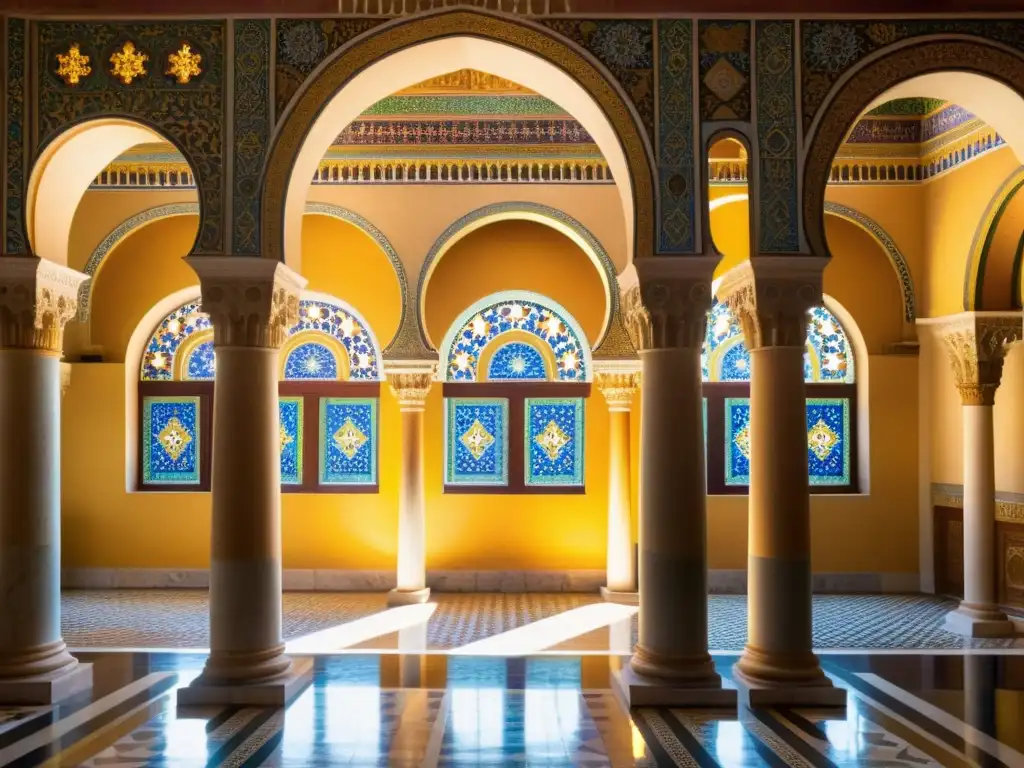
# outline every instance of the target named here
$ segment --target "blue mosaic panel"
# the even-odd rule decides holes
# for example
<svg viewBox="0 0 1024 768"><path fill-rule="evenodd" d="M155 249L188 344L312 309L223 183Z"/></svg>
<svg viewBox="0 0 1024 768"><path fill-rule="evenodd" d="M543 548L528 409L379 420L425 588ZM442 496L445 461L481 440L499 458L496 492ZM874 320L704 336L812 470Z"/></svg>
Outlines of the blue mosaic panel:
<svg viewBox="0 0 1024 768"><path fill-rule="evenodd" d="M185 370L187 380L213 380L215 376L215 356L213 339L198 344L189 355Z"/></svg>
<svg viewBox="0 0 1024 768"><path fill-rule="evenodd" d="M319 420L319 483L331 485L369 485L377 483L377 398L321 398Z"/></svg>
<svg viewBox="0 0 1024 768"><path fill-rule="evenodd" d="M200 397L143 397L142 421L143 451L142 468L143 472L142 483L152 485L198 485L200 481Z"/></svg>
<svg viewBox="0 0 1024 768"><path fill-rule="evenodd" d="M812 309L809 313L807 343L808 351L805 355L805 379L810 382L828 382L851 383L855 381L852 350L845 332L836 317L826 307L820 306Z"/></svg>
<svg viewBox="0 0 1024 768"><path fill-rule="evenodd" d="M142 380L161 381L171 381L174 375L174 358L183 341L195 333L212 328L209 316L201 312L199 302L194 301L186 304L170 313L157 327L146 346L143 356L140 374Z"/></svg>
<svg viewBox="0 0 1024 768"><path fill-rule="evenodd" d="M289 380L338 380L338 363L333 352L326 345L316 342L306 342L296 347L290 351L286 359L284 369L284 379Z"/></svg>
<svg viewBox="0 0 1024 768"><path fill-rule="evenodd" d="M280 459L281 483L285 485L294 485L301 484L303 471L303 405L304 399L300 397L284 397L279 399L280 441Z"/></svg>
<svg viewBox="0 0 1024 768"><path fill-rule="evenodd" d="M750 419L750 409L749 398L725 398L725 485L730 486L749 486L750 466L750 441L749 437Z"/></svg>
<svg viewBox="0 0 1024 768"><path fill-rule="evenodd" d="M380 379L376 348L370 329L353 313L339 304L316 300L301 300L299 308L299 320L289 331L289 337L306 330L325 332L339 341L347 352L350 364L349 373L349 380L375 381Z"/></svg>
<svg viewBox="0 0 1024 768"><path fill-rule="evenodd" d="M807 403L808 451L809 481L811 485L848 485L851 481L850 458L850 401L846 398L824 399L810 398Z"/></svg>
<svg viewBox="0 0 1024 768"><path fill-rule="evenodd" d="M530 345L523 342L509 342L496 351L489 362L487 374L487 379L492 381L503 380L547 380L547 375L544 360L540 352Z"/></svg>
<svg viewBox="0 0 1024 768"><path fill-rule="evenodd" d="M525 481L527 485L584 485L584 401L578 398L568 399L529 399L525 401L524 429L525 433Z"/></svg>
<svg viewBox="0 0 1024 768"><path fill-rule="evenodd" d="M451 485L508 485L508 429L509 409L508 400L501 398L446 398L445 457L446 474L445 483Z"/></svg>

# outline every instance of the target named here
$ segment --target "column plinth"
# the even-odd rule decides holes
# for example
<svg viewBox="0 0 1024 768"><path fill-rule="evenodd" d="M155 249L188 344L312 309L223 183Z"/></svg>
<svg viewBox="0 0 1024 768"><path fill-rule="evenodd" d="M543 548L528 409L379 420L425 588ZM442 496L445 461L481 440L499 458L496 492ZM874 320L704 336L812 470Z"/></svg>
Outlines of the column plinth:
<svg viewBox="0 0 1024 768"><path fill-rule="evenodd" d="M60 629L60 478L61 396L69 375L69 367L60 363L64 326L77 312L77 288L86 276L65 267L31 256L0 256L0 469L0 626L0 704L50 704L92 686L92 669L68 654Z"/></svg>
<svg viewBox="0 0 1024 768"><path fill-rule="evenodd" d="M294 663L285 655L281 632L282 596L280 466L278 392L278 351L290 327L297 322L299 294L305 281L282 264L258 258L197 256L186 259L201 279L203 310L211 316L217 360L213 417L212 529L210 591L210 654L202 673L191 685L178 691L178 705L285 705L311 681L309 662Z"/></svg>
<svg viewBox="0 0 1024 768"><path fill-rule="evenodd" d="M812 584L805 386L803 360L808 310L821 302L821 273L827 260L806 256L760 256L727 272L719 292L742 325L751 356L750 417L750 474L748 520L748 642L733 671L743 702L749 706L774 705L845 706L847 695L825 676L812 649Z"/></svg>
<svg viewBox="0 0 1024 768"><path fill-rule="evenodd" d="M954 373L962 404L964 505L964 597L959 606L945 617L945 629L968 637L1007 637L1015 634L1014 625L998 607L994 564L996 535L995 468L993 414L996 393L1000 382L1004 357L1009 346L1021 338L1021 317L1017 316L965 313L956 317L943 328L943 339Z"/></svg>
<svg viewBox="0 0 1024 768"><path fill-rule="evenodd" d="M388 605L395 606L424 603L429 599L430 591L426 584L426 531L424 473L424 420L426 401L436 373L436 363L432 361L387 363L386 370L388 379L398 402L401 414L401 437L402 455L399 500L399 531L396 588L388 593Z"/></svg>
<svg viewBox="0 0 1024 768"><path fill-rule="evenodd" d="M641 362L639 572L639 637L631 662L617 674L616 683L630 706L728 706L736 704L736 691L723 688L707 649L707 623L706 492L700 358L707 313L711 302L710 283L717 257L638 259L622 278L623 319Z"/></svg>

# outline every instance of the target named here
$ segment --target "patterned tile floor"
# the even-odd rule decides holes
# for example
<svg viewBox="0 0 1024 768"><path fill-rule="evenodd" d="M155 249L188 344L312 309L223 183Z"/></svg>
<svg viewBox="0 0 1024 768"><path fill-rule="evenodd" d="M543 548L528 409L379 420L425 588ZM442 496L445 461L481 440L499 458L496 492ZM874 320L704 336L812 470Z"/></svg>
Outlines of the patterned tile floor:
<svg viewBox="0 0 1024 768"><path fill-rule="evenodd" d="M612 676L623 660L615 656L503 657L376 654L320 656L313 659L313 682L285 709L237 707L178 710L175 691L193 680L203 664L203 655L107 652L81 655L94 665L94 688L55 707L0 707L0 766L82 766L86 768L254 766L313 768L340 766L436 767L441 766L541 766L573 768L666 768L670 766L806 768L925 768L1024 765L1024 652L1011 655L822 656L822 665L835 684L847 690L847 708L825 711L786 708L717 710L642 708L627 712L611 689ZM733 657L715 656L716 668L730 687Z"/></svg>
<svg viewBox="0 0 1024 768"><path fill-rule="evenodd" d="M319 593L285 593L284 598L284 638L291 641L317 632L328 634L313 650L408 651L448 651L559 617L609 609L596 596L581 594L434 594L430 613L411 614L397 623L408 628L400 632L393 623L379 620L386 610L383 594ZM62 602L64 637L72 648L200 649L208 646L207 592L199 590L65 591ZM819 595L814 598L814 645L821 649L985 649L1024 648L1024 637L1008 640L968 640L942 630L943 615L956 604L948 600L924 595ZM628 609L615 606L625 612L599 616L593 624L556 633L549 645L536 645L544 640L531 639L530 652L596 653L627 652L636 635L636 621ZM745 596L709 596L709 647L717 651L741 651L747 635ZM341 627L357 629L337 636L327 631ZM393 611L386 618L401 619Z"/></svg>

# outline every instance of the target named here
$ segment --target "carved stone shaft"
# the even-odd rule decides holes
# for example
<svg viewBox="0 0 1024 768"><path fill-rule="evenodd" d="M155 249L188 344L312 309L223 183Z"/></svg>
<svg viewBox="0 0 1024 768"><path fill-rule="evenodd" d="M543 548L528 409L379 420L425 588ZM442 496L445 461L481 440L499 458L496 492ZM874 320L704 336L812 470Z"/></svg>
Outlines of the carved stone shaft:
<svg viewBox="0 0 1024 768"><path fill-rule="evenodd" d="M707 313L711 304L711 279L719 258L702 256L681 257L650 257L638 259L620 277L622 317L633 346L638 351L683 347L699 349L704 339Z"/></svg>
<svg viewBox="0 0 1024 768"><path fill-rule="evenodd" d="M282 263L263 258L228 256L190 256L185 260L201 279L202 311L210 315L214 331L214 342L217 347L233 346L278 349L286 339L289 329L298 322L299 297L307 281Z"/></svg>
<svg viewBox="0 0 1024 768"><path fill-rule="evenodd" d="M954 318L949 324L942 327L942 335L963 405L994 405L995 394L1000 383L1004 359L1009 347L1022 339L1022 319L1020 315L996 315L965 313Z"/></svg>
<svg viewBox="0 0 1024 768"><path fill-rule="evenodd" d="M70 268L33 256L19 255L0 257L0 348L41 350L58 354L62 352L64 326L77 315L79 285L88 277Z"/></svg>

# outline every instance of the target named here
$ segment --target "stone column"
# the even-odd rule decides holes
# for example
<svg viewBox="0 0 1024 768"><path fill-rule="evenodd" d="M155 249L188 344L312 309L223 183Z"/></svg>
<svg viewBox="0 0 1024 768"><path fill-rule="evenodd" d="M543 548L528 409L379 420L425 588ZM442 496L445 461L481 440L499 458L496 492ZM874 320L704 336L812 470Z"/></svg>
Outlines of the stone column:
<svg viewBox="0 0 1024 768"><path fill-rule="evenodd" d="M736 702L736 691L723 688L707 649L706 477L704 457L700 354L710 300L710 284L717 257L638 258L622 277L623 317L633 345L641 359L641 446L639 559L639 638L631 663L617 674L616 681L631 706L659 705L728 706Z"/></svg>
<svg viewBox="0 0 1024 768"><path fill-rule="evenodd" d="M942 326L943 340L950 358L962 403L963 432L964 532L964 598L958 607L947 615L944 628L959 634L975 637L1001 637L1015 634L1013 625L997 605L995 555L996 514L993 409L1007 347L1021 338L1021 316L980 313L963 313Z"/></svg>
<svg viewBox="0 0 1024 768"><path fill-rule="evenodd" d="M225 256L193 256L185 259L201 278L202 309L211 316L217 360L213 414L212 459L212 525L210 595L210 654L202 674L188 687L178 690L178 705L206 704L283 706L311 680L309 664L293 664L285 654L281 631L282 591L278 379L278 351L290 327L298 321L299 294L306 281L282 264L268 259Z"/></svg>
<svg viewBox="0 0 1024 768"><path fill-rule="evenodd" d="M637 363L625 361L621 363L594 363L597 370L595 383L605 398L609 411L608 454L608 525L606 585L600 589L605 601L628 604L637 604L636 564L631 532L630 410L638 382Z"/></svg>
<svg viewBox="0 0 1024 768"><path fill-rule="evenodd" d="M430 591L426 584L426 520L424 478L424 416L426 400L436 374L437 365L433 362L415 363L386 363L387 377L398 402L401 414L401 446L402 454L399 499L397 574L397 586L388 594L388 604L393 606L423 603L429 599Z"/></svg>
<svg viewBox="0 0 1024 768"><path fill-rule="evenodd" d="M725 274L719 293L740 321L751 356L750 421L751 449L748 524L748 643L733 672L744 702L752 706L776 704L838 706L845 705L846 692L835 687L823 673L812 650L812 588L807 430L803 358L807 331L807 310L821 302L821 274L828 260L809 256L761 256L742 264Z"/></svg>
<svg viewBox="0 0 1024 768"><path fill-rule="evenodd" d="M86 275L33 256L4 256L0 258L0 480L0 704L51 704L92 686L92 668L69 655L61 635L60 612L61 395L68 367L61 364L64 325L77 314L77 288Z"/></svg>

